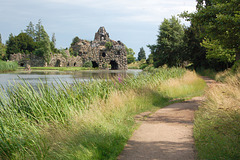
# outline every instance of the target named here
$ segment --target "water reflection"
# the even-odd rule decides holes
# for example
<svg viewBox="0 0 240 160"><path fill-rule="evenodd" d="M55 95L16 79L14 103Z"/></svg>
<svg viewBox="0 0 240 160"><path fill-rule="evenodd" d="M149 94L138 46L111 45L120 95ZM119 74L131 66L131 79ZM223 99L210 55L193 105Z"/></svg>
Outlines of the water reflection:
<svg viewBox="0 0 240 160"><path fill-rule="evenodd" d="M91 79L105 79L110 78L116 76L120 76L124 78L128 76L133 76L138 74L142 71L140 70L129 70L125 71L113 70L95 70L91 71L41 71L23 72L25 71L4 74L0 74L0 85L2 85L4 89L5 88L11 83L12 84L17 83L21 83L25 81L29 83L34 87L36 87L39 82L42 81L43 83L54 84L61 82L66 82L70 84L74 82L75 81L87 81Z"/></svg>

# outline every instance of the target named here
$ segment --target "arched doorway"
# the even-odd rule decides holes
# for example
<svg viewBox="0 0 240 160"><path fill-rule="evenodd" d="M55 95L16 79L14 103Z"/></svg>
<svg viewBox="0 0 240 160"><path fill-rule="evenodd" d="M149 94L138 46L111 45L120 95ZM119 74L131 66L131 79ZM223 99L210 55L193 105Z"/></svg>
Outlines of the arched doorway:
<svg viewBox="0 0 240 160"><path fill-rule="evenodd" d="M115 60L111 60L113 61L110 61L111 69L112 70L118 70L118 64Z"/></svg>
<svg viewBox="0 0 240 160"><path fill-rule="evenodd" d="M20 67L24 67L25 64L22 62L21 64L20 62Z"/></svg>
<svg viewBox="0 0 240 160"><path fill-rule="evenodd" d="M92 67L94 68L98 68L99 66L97 62L96 61L92 61Z"/></svg>
<svg viewBox="0 0 240 160"><path fill-rule="evenodd" d="M55 67L60 67L61 60L60 62L59 58L56 62Z"/></svg>

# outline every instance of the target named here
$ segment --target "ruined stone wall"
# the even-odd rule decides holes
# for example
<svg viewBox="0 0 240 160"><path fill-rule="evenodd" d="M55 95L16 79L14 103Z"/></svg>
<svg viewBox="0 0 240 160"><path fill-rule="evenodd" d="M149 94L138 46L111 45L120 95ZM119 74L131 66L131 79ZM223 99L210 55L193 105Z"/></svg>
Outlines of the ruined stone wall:
<svg viewBox="0 0 240 160"><path fill-rule="evenodd" d="M74 52L78 53L77 57L70 56L69 51L66 50L67 58L60 54L51 54L51 58L49 64L46 63L43 57L41 57L31 54L23 54L19 53L10 55L10 61L18 61L19 65L24 67L28 64L31 66L38 66L42 67L46 66L53 67L81 67L87 62L92 61L93 67L97 67L100 69L112 69L127 70L127 55L126 51L125 46L122 42L118 41L110 40L109 36L104 27L100 27L98 31L95 35L94 41L81 40L72 46L71 47ZM106 48L106 43L110 44L112 45Z"/></svg>
<svg viewBox="0 0 240 160"><path fill-rule="evenodd" d="M82 58L83 64L88 61L90 61L94 64L101 69L112 69L127 70L127 55L126 51L125 46L122 42L118 41L110 40L109 35L106 31L104 27L100 27L98 31L95 35L94 41L88 42L90 41L82 40L80 38L79 42L72 46L73 51L78 53L78 55ZM106 48L106 43L108 43L112 44L112 47L108 48Z"/></svg>
<svg viewBox="0 0 240 160"><path fill-rule="evenodd" d="M46 64L43 57L41 57L31 54L26 54L18 53L16 54L11 54L10 57L10 61L17 61L19 65L19 66L24 67L28 64L29 65L33 67L44 67Z"/></svg>

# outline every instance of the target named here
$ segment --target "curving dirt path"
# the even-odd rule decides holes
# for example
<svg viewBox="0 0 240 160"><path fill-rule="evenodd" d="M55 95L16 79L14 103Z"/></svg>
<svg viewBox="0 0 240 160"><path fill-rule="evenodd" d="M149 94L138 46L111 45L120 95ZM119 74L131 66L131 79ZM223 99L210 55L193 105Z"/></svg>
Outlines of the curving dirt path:
<svg viewBox="0 0 240 160"><path fill-rule="evenodd" d="M122 152L119 156L117 160L194 160L196 155L194 149L193 129L193 125L194 111L198 109L199 103L205 98L201 97L194 97L193 99L179 103L172 104L159 110L144 120L139 128L135 131ZM206 77L203 77L209 87L216 82ZM142 114L144 117L150 113Z"/></svg>

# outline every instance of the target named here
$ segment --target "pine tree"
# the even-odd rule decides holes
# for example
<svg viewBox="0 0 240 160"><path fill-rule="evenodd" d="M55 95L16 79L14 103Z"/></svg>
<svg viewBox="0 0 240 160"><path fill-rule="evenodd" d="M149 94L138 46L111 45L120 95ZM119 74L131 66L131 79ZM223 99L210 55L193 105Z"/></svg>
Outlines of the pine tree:
<svg viewBox="0 0 240 160"><path fill-rule="evenodd" d="M141 61L142 59L146 59L146 56L145 51L143 47L141 47L139 52L138 55L138 61Z"/></svg>
<svg viewBox="0 0 240 160"><path fill-rule="evenodd" d="M0 34L0 44L2 44L2 40L1 33Z"/></svg>
<svg viewBox="0 0 240 160"><path fill-rule="evenodd" d="M56 46L56 40L55 33L53 33L52 36L52 41L51 42L53 43L54 49Z"/></svg>
<svg viewBox="0 0 240 160"><path fill-rule="evenodd" d="M25 31L26 34L27 32L27 36L28 35L33 39L35 39L35 35L36 37L35 32L34 25L30 20L30 22Z"/></svg>

